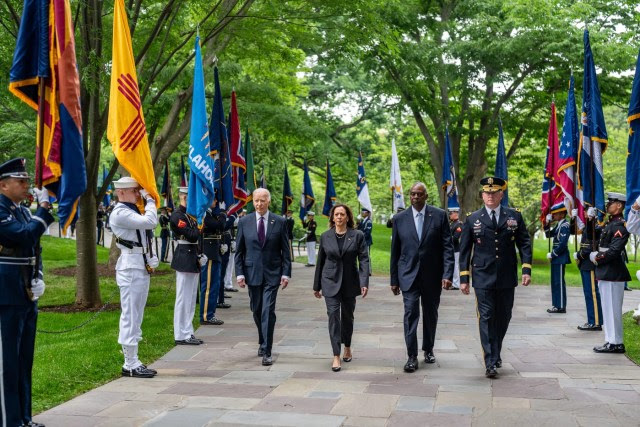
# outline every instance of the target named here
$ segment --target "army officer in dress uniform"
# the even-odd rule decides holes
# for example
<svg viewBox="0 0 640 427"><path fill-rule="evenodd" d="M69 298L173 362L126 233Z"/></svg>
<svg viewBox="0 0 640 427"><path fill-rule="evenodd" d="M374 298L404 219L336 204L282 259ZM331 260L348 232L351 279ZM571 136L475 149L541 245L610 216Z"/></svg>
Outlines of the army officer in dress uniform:
<svg viewBox="0 0 640 427"><path fill-rule="evenodd" d="M501 355L502 342L506 334L511 317L514 299L514 291L518 284L516 246L519 250L522 264L522 286L529 286L531 279L532 245L522 215L514 209L499 206L507 183L498 177L486 177L481 180L483 207L467 216L463 229L460 244L460 267L461 291L468 295L470 278L475 291L476 297L480 335L487 377L494 378L502 364Z"/></svg>
<svg viewBox="0 0 640 427"><path fill-rule="evenodd" d="M193 321L201 267L208 263L205 255L200 253L198 246L200 235L196 219L186 213L188 187L179 187L179 196L180 204L171 216L170 223L172 233L178 244L172 259L171 267L176 271L176 297L174 311L174 337L176 345L198 345L204 342L194 336Z"/></svg>
<svg viewBox="0 0 640 427"><path fill-rule="evenodd" d="M221 291L221 248L226 217L220 211L216 206L218 201L215 198L212 204L205 214L202 231L203 253L207 258L207 262L202 268L200 278L200 324L205 325L221 325L225 323L216 317L216 311L219 295Z"/></svg>
<svg viewBox="0 0 640 427"><path fill-rule="evenodd" d="M610 219L602 231L597 250L591 252L588 259L596 265L595 275L599 286L602 305L603 322L605 338L605 342L602 346L594 347L594 351L598 353L625 353L625 348L623 341L622 308L625 283L631 280L625 261L623 253L629 237L623 216L626 200L626 195L611 192L607 194L608 200L606 208Z"/></svg>
<svg viewBox="0 0 640 427"><path fill-rule="evenodd" d="M121 309L118 342L122 347L124 356L124 364L122 368L122 376L150 378L156 375L157 371L148 368L138 359L138 342L142 340L141 326L149 290L151 270L159 265L159 260L151 251L151 234L157 225L157 217L155 201L146 191L140 189L138 182L133 177L124 177L113 182L118 201L111 214L110 224L117 246L121 252L116 267L116 280L120 293ZM145 201L145 212L141 214L136 204L142 197Z"/></svg>
<svg viewBox="0 0 640 427"><path fill-rule="evenodd" d="M0 377L0 404L2 425L11 427L27 425L34 426L42 425L32 421L31 412L31 375L33 362L37 317L38 313L37 300L44 292L45 287L42 277L41 263L36 267L36 259L40 252L39 239L54 219L49 212L49 203L48 192L44 188L37 192L39 207L33 216L29 209L19 204L28 196L30 178L25 168L25 159L17 158L0 165L0 363L2 363Z"/></svg>

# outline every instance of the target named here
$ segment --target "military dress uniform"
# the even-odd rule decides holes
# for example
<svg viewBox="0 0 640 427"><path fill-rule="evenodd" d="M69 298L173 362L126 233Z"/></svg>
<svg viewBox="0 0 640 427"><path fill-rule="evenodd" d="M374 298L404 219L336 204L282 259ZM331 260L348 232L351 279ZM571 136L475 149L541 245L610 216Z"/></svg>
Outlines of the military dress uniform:
<svg viewBox="0 0 640 427"><path fill-rule="evenodd" d="M522 274L531 275L532 249L531 240L524 221L521 214L514 209L499 206L491 212L485 206L467 216L462 232L460 243L460 284L468 284L470 280L475 291L476 297L480 336L487 375L491 369L495 376L495 368L499 368L502 362L501 357L502 342L506 334L512 313L515 288L518 284L517 259L516 246L519 250L522 264ZM484 191L500 191L506 183L501 178L489 177L480 181Z"/></svg>
<svg viewBox="0 0 640 427"><path fill-rule="evenodd" d="M294 258L293 245L294 233L295 221L293 217L291 216L285 216L286 225L286 229L289 242L290 250L290 256L293 261Z"/></svg>
<svg viewBox="0 0 640 427"><path fill-rule="evenodd" d="M226 309L231 307L231 305L225 302L225 278L227 274L227 269L232 268L230 265L231 244L234 237L233 234L233 229L237 215L233 215L227 216L223 210L224 222L224 228L221 251L221 267L219 288L218 299L218 303L217 307Z"/></svg>
<svg viewBox="0 0 640 427"><path fill-rule="evenodd" d="M552 313L565 313L567 301L565 275L565 265L571 262L569 257L568 242L570 235L570 223L565 219L561 219L553 229L546 231L547 238L553 236L552 251L546 256L550 260L551 268L551 285L552 307L546 311ZM552 208L552 212L560 212L567 209L562 206L556 206Z"/></svg>
<svg viewBox="0 0 640 427"><path fill-rule="evenodd" d="M317 224L314 219L315 215L314 212L308 212L307 215L311 217L306 221L302 221L303 228L307 229L306 245L308 260L307 266L315 266L316 262L316 244L317 238L315 233L317 226Z"/></svg>
<svg viewBox="0 0 640 427"><path fill-rule="evenodd" d="M368 212L369 216L368 216L358 223L357 229L363 232L365 239L365 243L370 260L371 260L370 253L370 248L372 244L372 231L373 225L370 217L371 212L367 209L363 208L361 212ZM372 264L370 261L369 266L369 274L371 275Z"/></svg>
<svg viewBox="0 0 640 427"><path fill-rule="evenodd" d="M205 214L202 231L202 246L203 252L207 257L207 263L201 268L200 283L200 324L222 325L224 322L215 316L220 289L221 265L221 257L220 250L222 243L225 218L218 209L212 210L210 207Z"/></svg>
<svg viewBox="0 0 640 427"><path fill-rule="evenodd" d="M178 243L173 256L171 266L176 272L176 297L174 311L174 337L176 344L200 345L202 341L194 337L193 321L201 267L199 260L201 255L198 246L200 235L196 220L187 214L185 206L179 205L172 214L170 220L170 225L173 236ZM186 194L186 188L183 192L183 186L179 191Z"/></svg>
<svg viewBox="0 0 640 427"><path fill-rule="evenodd" d="M587 316L587 322L583 325L578 326L578 330L597 331L602 330L602 309L600 293L595 273L595 266L589 258L590 253L593 247L593 237L595 234L595 241L598 242L601 234L602 228L592 221L588 221L582 233L580 248L575 257L577 261L581 276Z"/></svg>
<svg viewBox="0 0 640 427"><path fill-rule="evenodd" d="M116 272L116 281L120 292L121 314L119 322L118 343L122 346L124 357L124 362L121 375L126 376L146 378L153 377L157 372L146 367L138 358L138 344L142 339L141 325L143 321L144 310L148 296L151 270L158 266L158 258L152 254L151 235L157 224L157 215L155 202L152 197L147 197L144 214L141 213L135 203L118 202L111 213L110 223L112 232L117 246L121 251L115 268ZM136 188L140 185L132 177L124 177L114 182L115 189Z"/></svg>
<svg viewBox="0 0 640 427"><path fill-rule="evenodd" d="M170 244L169 246L170 232L169 227L170 221L170 217L166 213L162 213L158 219L159 224L161 228L160 236L161 240L160 262L167 262L169 252Z"/></svg>
<svg viewBox="0 0 640 427"><path fill-rule="evenodd" d="M38 308L37 303L28 293L34 279L42 280L42 265L36 266L36 253L40 253L39 239L54 219L47 209L41 207L32 215L30 210L0 193L0 360L2 370L0 374L0 406L2 425L12 427L31 424L32 420L31 375L33 362ZM0 179L13 178L28 179L24 159L14 159L0 165Z"/></svg>
<svg viewBox="0 0 640 427"><path fill-rule="evenodd" d="M457 220L455 221L450 221L450 228L452 237L452 241L454 249L454 255L455 261L453 277L452 284L453 288L460 289L460 267L459 263L460 249L460 239L464 225L462 221ZM450 208L448 211L453 212L459 211L459 208Z"/></svg>
<svg viewBox="0 0 640 427"><path fill-rule="evenodd" d="M599 287L601 296L605 344L594 348L594 352L619 353L625 353L623 341L622 307L624 295L624 283L631 280L624 258L624 250L629 238L629 233L626 227L624 218L621 214L610 216L608 222L602 231L597 250L590 253L589 257L596 267L595 274ZM618 202L625 204L626 198L623 194L615 193L608 193L609 203Z"/></svg>

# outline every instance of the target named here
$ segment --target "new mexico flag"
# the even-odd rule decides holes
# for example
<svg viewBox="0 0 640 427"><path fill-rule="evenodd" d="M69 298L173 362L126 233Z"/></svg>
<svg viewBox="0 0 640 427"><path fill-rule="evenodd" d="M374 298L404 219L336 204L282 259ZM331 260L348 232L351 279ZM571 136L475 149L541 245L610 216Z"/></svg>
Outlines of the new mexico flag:
<svg viewBox="0 0 640 427"><path fill-rule="evenodd" d="M107 137L111 143L115 155L120 163L141 186L153 196L158 207L160 201L156 186L156 182L151 159L141 102L129 28L124 4L124 0L115 0L113 24L113 47L109 113L107 131Z"/></svg>

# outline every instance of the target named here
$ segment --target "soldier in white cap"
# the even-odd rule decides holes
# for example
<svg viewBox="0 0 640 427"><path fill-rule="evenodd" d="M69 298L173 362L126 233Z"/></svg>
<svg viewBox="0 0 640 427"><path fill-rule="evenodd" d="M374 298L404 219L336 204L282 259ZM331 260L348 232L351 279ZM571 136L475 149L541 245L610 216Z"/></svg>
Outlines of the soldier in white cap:
<svg viewBox="0 0 640 427"><path fill-rule="evenodd" d="M622 308L624 293L624 283L631 280L624 258L624 250L629 237L629 233L626 227L623 215L627 197L623 194L611 192L607 194L608 199L606 207L610 219L602 231L597 250L590 253L588 258L596 265L595 275L599 285L602 307L604 333L606 342L602 346L594 347L593 350L598 353L625 353L625 347L623 341Z"/></svg>
<svg viewBox="0 0 640 427"><path fill-rule="evenodd" d="M155 201L147 191L143 190L135 179L130 177L124 177L113 182L118 200L110 216L110 227L121 254L116 265L116 280L120 291L121 311L118 342L122 347L125 361L122 370L122 376L150 378L158 374L155 370L147 368L138 358L138 343L142 338L141 326L149 289L150 274L159 264L158 258L153 254L150 235L157 225L157 213ZM137 204L142 198L145 202L144 214L140 212Z"/></svg>
<svg viewBox="0 0 640 427"><path fill-rule="evenodd" d="M195 218L187 214L186 210L187 202L188 187L179 187L179 205L171 215L170 224L173 235L178 244L173 256L171 266L176 272L176 297L174 311L174 337L176 345L199 345L204 342L194 336L193 321L195 311L196 297L199 287L201 267L207 264L208 258L201 253L198 244L200 233Z"/></svg>

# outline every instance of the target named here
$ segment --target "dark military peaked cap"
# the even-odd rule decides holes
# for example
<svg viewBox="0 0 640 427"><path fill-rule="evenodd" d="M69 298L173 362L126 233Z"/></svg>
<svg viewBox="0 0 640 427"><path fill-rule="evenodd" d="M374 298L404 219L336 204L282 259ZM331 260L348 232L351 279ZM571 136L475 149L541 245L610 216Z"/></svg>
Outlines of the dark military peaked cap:
<svg viewBox="0 0 640 427"><path fill-rule="evenodd" d="M16 158L3 163L0 167L0 180L7 178L29 178L29 174L27 172L25 166L27 161L23 158Z"/></svg>
<svg viewBox="0 0 640 427"><path fill-rule="evenodd" d="M486 177L479 180L482 187L482 191L490 193L501 191L506 188L506 182L504 179L496 177Z"/></svg>

